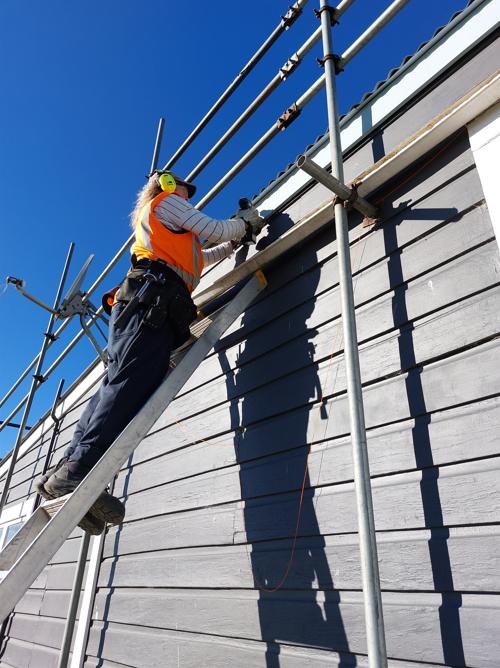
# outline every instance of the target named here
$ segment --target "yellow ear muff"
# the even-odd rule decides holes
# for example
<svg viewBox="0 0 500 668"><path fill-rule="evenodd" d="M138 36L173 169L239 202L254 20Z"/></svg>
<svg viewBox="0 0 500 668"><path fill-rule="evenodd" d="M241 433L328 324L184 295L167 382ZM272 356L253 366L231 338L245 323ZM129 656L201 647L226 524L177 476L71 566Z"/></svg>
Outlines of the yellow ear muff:
<svg viewBox="0 0 500 668"><path fill-rule="evenodd" d="M176 189L177 184L173 176L169 173L163 173L159 175L159 180L160 186L162 190L169 193L173 193Z"/></svg>

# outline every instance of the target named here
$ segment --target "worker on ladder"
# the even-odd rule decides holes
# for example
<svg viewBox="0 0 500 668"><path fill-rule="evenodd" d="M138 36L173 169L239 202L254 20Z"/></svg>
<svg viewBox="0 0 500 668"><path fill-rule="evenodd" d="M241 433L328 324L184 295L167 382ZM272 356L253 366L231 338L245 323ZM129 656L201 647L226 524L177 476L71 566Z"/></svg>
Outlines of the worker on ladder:
<svg viewBox="0 0 500 668"><path fill-rule="evenodd" d="M238 210L236 219L215 220L195 209L188 201L197 191L194 185L183 180L171 172L155 170L139 193L131 218L136 239L131 248L132 266L120 286L106 295L102 302L110 315L107 351L108 359L107 373L99 389L88 403L75 429L71 443L60 461L36 482L35 487L44 498L51 499L70 493L76 488L159 385L168 371L171 351L186 341L190 337L189 326L197 315L191 294L199 281L203 267L228 257L239 242L253 242L265 223L253 207ZM125 510L121 500L104 491L85 515L79 526L93 534L102 533L106 523L119 524L123 521ZM216 245L202 249L202 243Z"/></svg>

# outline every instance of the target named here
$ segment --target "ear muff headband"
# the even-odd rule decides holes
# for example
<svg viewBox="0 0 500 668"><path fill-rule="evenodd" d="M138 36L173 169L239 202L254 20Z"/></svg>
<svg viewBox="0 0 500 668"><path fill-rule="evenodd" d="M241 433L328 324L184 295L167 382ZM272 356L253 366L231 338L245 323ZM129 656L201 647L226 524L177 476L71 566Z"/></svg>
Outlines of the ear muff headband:
<svg viewBox="0 0 500 668"><path fill-rule="evenodd" d="M177 185L175 180L171 173L167 172L163 172L165 173L158 174L159 182L161 188L163 192L173 193L176 189Z"/></svg>

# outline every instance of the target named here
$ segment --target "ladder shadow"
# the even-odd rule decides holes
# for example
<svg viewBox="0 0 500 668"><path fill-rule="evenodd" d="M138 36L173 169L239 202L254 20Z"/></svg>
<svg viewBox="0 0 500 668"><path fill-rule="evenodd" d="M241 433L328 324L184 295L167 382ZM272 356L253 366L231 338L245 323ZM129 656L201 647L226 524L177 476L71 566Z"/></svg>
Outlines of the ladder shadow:
<svg viewBox="0 0 500 668"><path fill-rule="evenodd" d="M300 321L295 308L291 314L293 333L302 344L294 349L294 368L302 368L301 384L287 385L286 392L293 392L294 404L302 407L281 424L281 431L272 425L273 417L269 419L266 439L262 441L262 429L253 429L252 425L262 426L263 400L258 388L262 383L254 363L262 353L252 336L246 340L238 359L236 369L232 369L224 351L222 339L218 352L220 364L225 372L231 424L237 461L240 467L240 483L247 555L254 582L261 638L266 644L266 668L280 668L280 644L298 644L341 652L349 652L349 644L344 626L340 604L315 507L314 484L305 473L305 491L299 525L297 547L287 578L276 591L271 591L280 583L288 568L299 510L299 497L308 458L308 430L312 401L317 401L321 391L318 374L313 362L315 329L307 329L306 323L314 308L314 294L321 274L317 266L308 272L307 295L305 303L300 305ZM264 244L272 242L271 230L280 234L294 223L282 213L274 226L274 220ZM337 666L344 668L356 665L355 658L346 655ZM268 272L269 285L273 285L273 273L279 274L279 267ZM331 242L331 231L322 234L321 242ZM273 415L272 406L265 405L265 414ZM245 313L240 324L243 329L248 317ZM316 257L315 248L311 243L310 252ZM300 249L301 259L305 260L304 249ZM250 309L260 308L255 303Z"/></svg>

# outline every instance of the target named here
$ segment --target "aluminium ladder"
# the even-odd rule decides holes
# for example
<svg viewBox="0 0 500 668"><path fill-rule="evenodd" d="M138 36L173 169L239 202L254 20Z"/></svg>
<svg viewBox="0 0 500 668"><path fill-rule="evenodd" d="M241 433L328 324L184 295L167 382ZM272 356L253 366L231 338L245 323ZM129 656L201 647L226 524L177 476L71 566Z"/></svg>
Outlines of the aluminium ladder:
<svg viewBox="0 0 500 668"><path fill-rule="evenodd" d="M105 487L148 433L158 419L211 349L229 327L268 283L259 269L238 293L212 320L208 318L191 329L196 340L185 352L175 353L176 364L153 395L118 437L73 493L41 504L22 528L0 554L0 571L8 571L0 585L0 622L8 616L18 602L74 529Z"/></svg>

